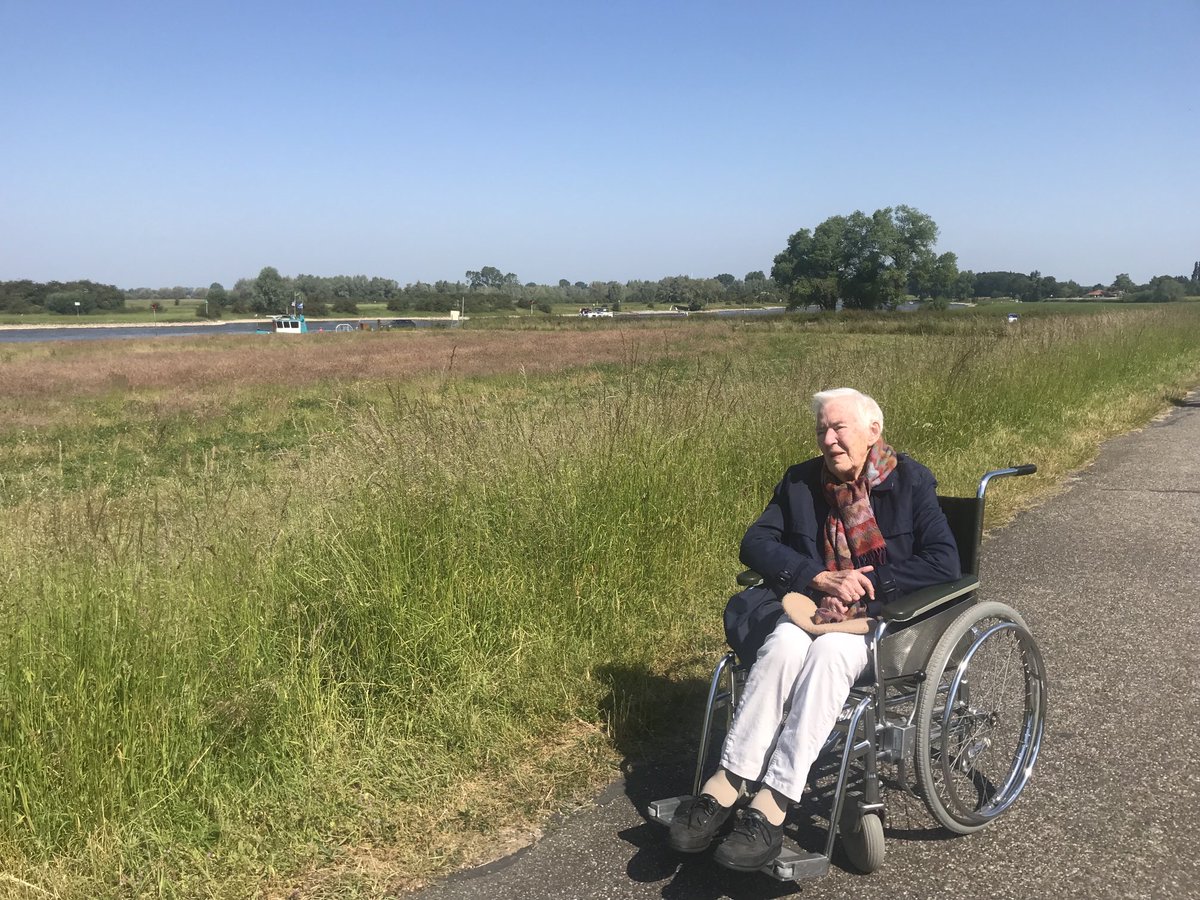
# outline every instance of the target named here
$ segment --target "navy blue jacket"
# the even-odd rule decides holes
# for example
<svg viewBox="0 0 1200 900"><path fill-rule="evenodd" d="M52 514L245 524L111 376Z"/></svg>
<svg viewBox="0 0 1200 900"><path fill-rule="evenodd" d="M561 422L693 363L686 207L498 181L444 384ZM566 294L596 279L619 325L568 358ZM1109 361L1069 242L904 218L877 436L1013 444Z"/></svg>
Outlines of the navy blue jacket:
<svg viewBox="0 0 1200 900"><path fill-rule="evenodd" d="M826 568L819 545L829 507L821 483L824 460L818 457L788 468L762 515L749 527L741 543L740 561L763 576L763 585L735 595L725 612L725 627L728 641L743 661L752 662L760 646L782 615L781 597L791 591L811 594L810 580ZM938 504L935 479L931 471L905 454L899 454L896 470L881 484L871 489L870 497L876 520L887 546L888 563L867 574L876 587L876 598L868 604L868 615L877 615L887 601L923 587L955 580L961 576L958 551L947 521Z"/></svg>

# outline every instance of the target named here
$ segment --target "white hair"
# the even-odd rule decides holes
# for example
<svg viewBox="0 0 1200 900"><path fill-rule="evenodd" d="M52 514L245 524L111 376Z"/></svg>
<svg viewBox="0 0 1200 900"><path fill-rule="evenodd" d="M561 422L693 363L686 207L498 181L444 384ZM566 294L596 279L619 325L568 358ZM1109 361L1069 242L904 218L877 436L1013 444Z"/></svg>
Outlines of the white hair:
<svg viewBox="0 0 1200 900"><path fill-rule="evenodd" d="M819 418L824 408L829 402L839 399L852 399L859 415L863 426L869 427L872 422L877 422L882 433L883 425L883 413L877 402L872 398L855 389L842 387L819 392L813 395L811 405L814 416Z"/></svg>

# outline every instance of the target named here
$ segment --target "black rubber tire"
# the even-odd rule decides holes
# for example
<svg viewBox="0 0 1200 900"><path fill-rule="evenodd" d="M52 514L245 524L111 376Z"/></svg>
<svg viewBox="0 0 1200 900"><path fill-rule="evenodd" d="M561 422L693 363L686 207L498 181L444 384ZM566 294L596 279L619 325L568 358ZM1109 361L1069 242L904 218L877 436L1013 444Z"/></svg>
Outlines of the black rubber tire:
<svg viewBox="0 0 1200 900"><path fill-rule="evenodd" d="M1032 773L1044 731L1046 704L1046 675L1040 652L1022 616L1003 603L991 601L973 605L956 618L942 635L928 661L917 699L915 761L918 792L938 823L958 835L978 831L1005 811L1018 797Z"/></svg>

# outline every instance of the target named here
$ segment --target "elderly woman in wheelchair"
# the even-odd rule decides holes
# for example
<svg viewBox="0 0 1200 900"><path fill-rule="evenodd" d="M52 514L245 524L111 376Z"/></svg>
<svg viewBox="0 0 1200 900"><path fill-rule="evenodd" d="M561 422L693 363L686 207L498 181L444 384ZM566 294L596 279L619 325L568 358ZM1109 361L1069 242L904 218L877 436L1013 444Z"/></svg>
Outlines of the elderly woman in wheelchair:
<svg viewBox="0 0 1200 900"><path fill-rule="evenodd" d="M789 468L762 515L749 527L739 554L758 582L732 599L725 613L726 633L733 651L716 667L697 766L696 795L652 803L651 816L669 825L669 846L684 853L704 852L723 833L713 857L723 866L738 871L762 870L781 878L808 877L826 872L838 830L851 861L868 872L881 865L883 853L878 763L895 763L901 782L915 760L919 791L940 824L960 833L976 830L1011 805L1027 780L1040 742L1044 712L1044 677L1039 653L1021 617L1001 603L976 603L977 550L986 482L997 475L1028 474L1033 466L987 473L975 499L939 498L931 471L883 441L883 415L876 401L853 389L839 387L813 396L819 456ZM788 808L799 802L816 761L840 746L842 750L825 853L795 854L782 846ZM700 785L713 709L723 698L732 713L717 771ZM730 683L724 695L717 691L723 673ZM853 777L862 778L861 790L848 790Z"/></svg>

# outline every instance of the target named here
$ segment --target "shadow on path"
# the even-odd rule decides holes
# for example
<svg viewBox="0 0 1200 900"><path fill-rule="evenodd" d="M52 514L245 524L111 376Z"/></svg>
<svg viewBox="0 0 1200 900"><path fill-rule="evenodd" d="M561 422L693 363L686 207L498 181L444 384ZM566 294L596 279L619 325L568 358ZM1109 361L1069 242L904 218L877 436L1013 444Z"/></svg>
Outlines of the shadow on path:
<svg viewBox="0 0 1200 900"><path fill-rule="evenodd" d="M652 800L692 793L697 747L709 683L700 680L674 681L637 667L606 667L597 672L611 686L600 706L609 720L615 745L623 757L622 770L625 777L597 801L603 806L624 794L644 821L616 833L633 851L625 870L632 881L650 885L666 881L661 895L669 900L700 900L770 898L794 895L804 885L777 881L764 875L731 872L713 862L710 852L688 855L671 850L666 843L666 828L648 818L647 807ZM803 802L790 816L786 837L803 848L824 849L834 767L827 773L822 766L814 773L822 787L807 793ZM887 791L889 807L885 833L888 841L946 841L951 835L933 823L919 798L899 790ZM705 773L715 770L723 731L716 731ZM836 849L831 865L848 873L856 873Z"/></svg>
<svg viewBox="0 0 1200 900"><path fill-rule="evenodd" d="M786 896L795 892L796 884L777 882L763 875L733 873L715 864L710 853L680 854L666 845L666 829L646 816L650 801L692 792L698 737L709 683L698 679L683 681L671 680L638 667L611 666L597 672L611 686L600 707L609 720L613 740L622 757L623 777L599 803L611 802L623 793L644 821L615 834L633 851L625 867L630 880L644 884L664 883L661 895L668 900L747 900Z"/></svg>

